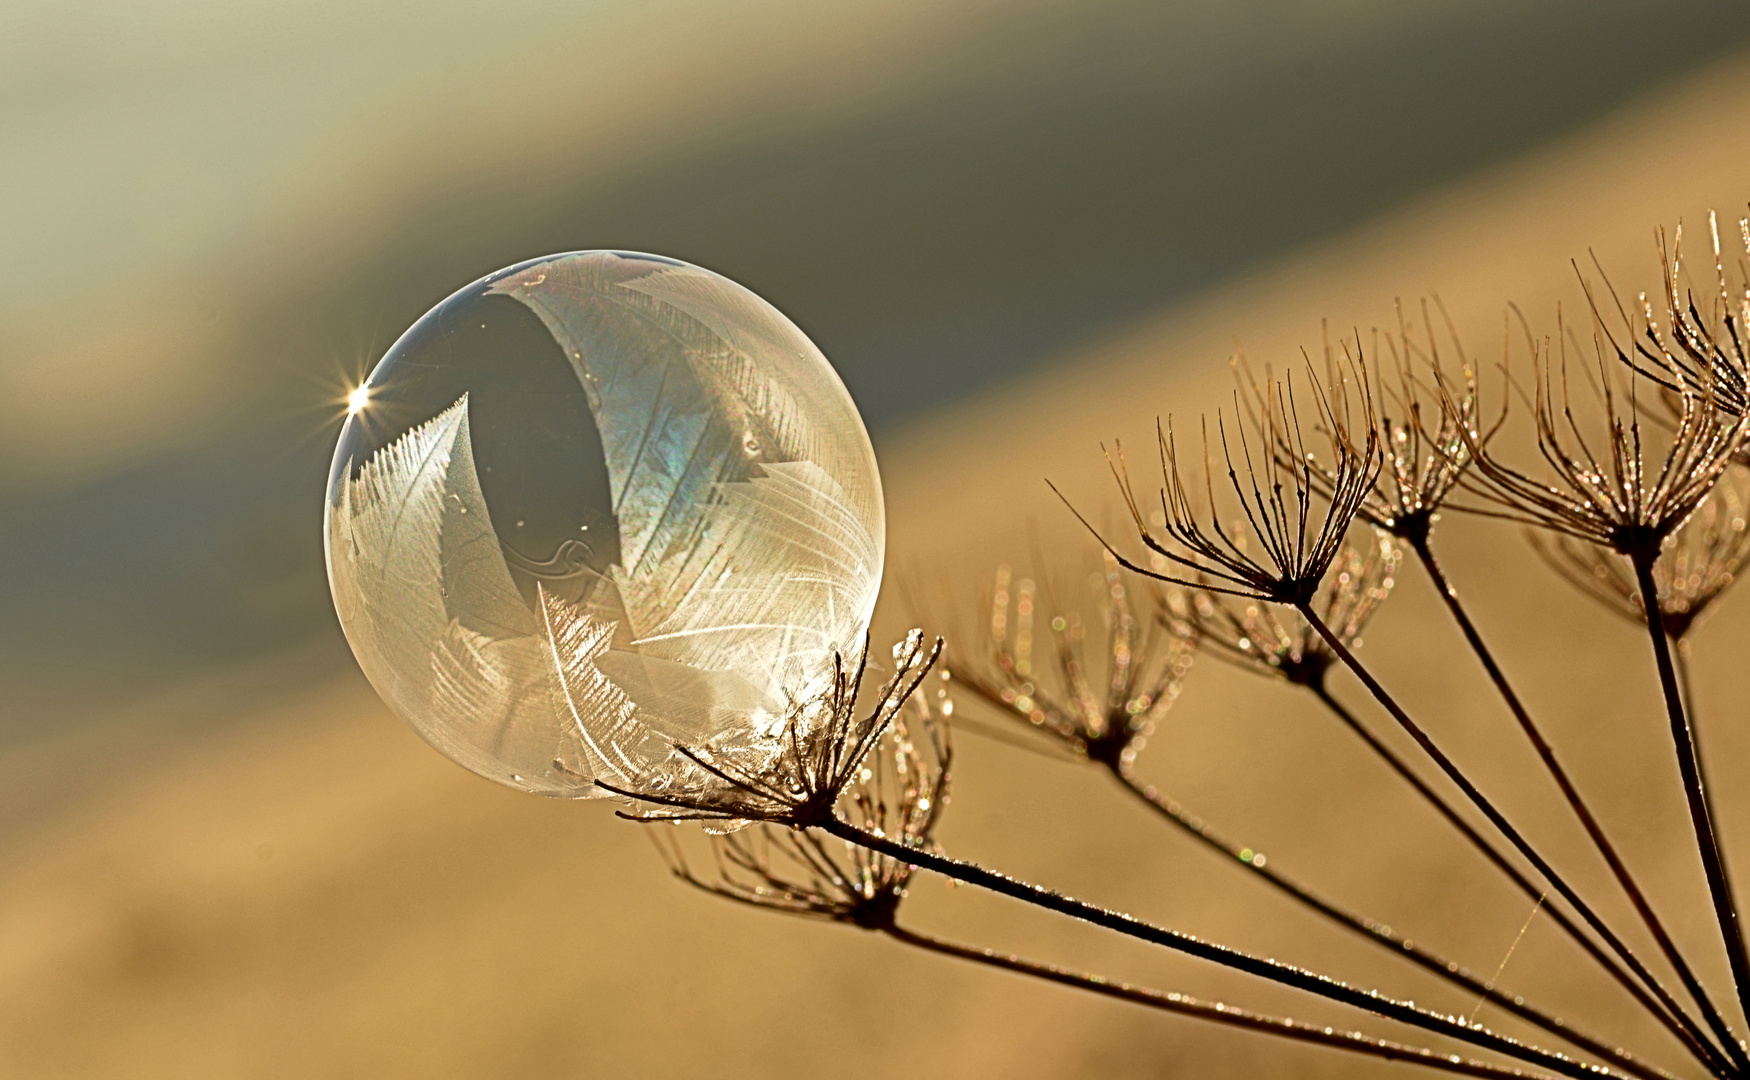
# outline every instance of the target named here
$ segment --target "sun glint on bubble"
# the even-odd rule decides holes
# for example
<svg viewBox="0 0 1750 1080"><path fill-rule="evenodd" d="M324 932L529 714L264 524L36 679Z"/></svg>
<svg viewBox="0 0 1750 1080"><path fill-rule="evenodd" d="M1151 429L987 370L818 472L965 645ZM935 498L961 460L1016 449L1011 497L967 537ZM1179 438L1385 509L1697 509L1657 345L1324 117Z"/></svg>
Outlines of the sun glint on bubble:
<svg viewBox="0 0 1750 1080"><path fill-rule="evenodd" d="M347 411L349 416L355 415L363 411L369 403L370 395L368 387L362 385L349 392L346 399L347 403Z"/></svg>

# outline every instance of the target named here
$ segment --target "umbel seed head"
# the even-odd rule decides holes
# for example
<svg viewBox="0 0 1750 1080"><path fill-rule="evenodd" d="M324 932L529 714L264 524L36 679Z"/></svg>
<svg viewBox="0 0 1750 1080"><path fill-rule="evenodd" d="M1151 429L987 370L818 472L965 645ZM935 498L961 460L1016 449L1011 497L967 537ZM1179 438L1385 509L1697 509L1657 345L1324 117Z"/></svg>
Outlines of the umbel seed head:
<svg viewBox="0 0 1750 1080"><path fill-rule="evenodd" d="M1750 434L1750 418L1724 412L1710 382L1698 389L1683 383L1668 388L1675 414L1670 423L1650 423L1644 413L1658 387L1642 374L1619 340L1641 334L1626 312L1627 332L1613 331L1598 304L1592 304L1589 346L1559 318L1555 339L1538 341L1526 327L1525 338L1532 354L1533 414L1544 471L1538 476L1509 463L1492 445L1466 434L1474 465L1462 484L1482 505L1467 508L1595 543L1626 556L1652 561L1667 538L1686 521L1713 489Z"/></svg>
<svg viewBox="0 0 1750 1080"><path fill-rule="evenodd" d="M868 753L933 667L943 647L940 638L926 651L922 631L914 630L893 651L895 673L879 690L872 705L860 715L857 709L858 690L867 667L867 644L851 669L835 656L833 675L813 696L793 703L781 728L761 740L724 741L693 746L675 743L676 756L668 769L649 772L629 783L597 782L605 791L633 802L636 808L621 815L643 822L697 820L728 832L760 821L804 829L830 819L842 793L858 774Z"/></svg>
<svg viewBox="0 0 1750 1080"><path fill-rule="evenodd" d="M1298 612L1282 612L1278 606L1204 591L1175 588L1163 597L1158 619L1175 633L1208 655L1243 668L1317 690L1323 687L1328 671L1338 659L1328 643ZM1310 606L1321 622L1349 649L1358 647L1367 624L1391 592L1402 556L1396 539L1382 530L1375 530L1370 544L1345 543Z"/></svg>
<svg viewBox="0 0 1750 1080"><path fill-rule="evenodd" d="M1655 584L1658 616L1668 636L1682 640L1750 562L1750 479L1741 469L1729 470L1702 504L1665 543L1652 571ZM1632 568L1617 553L1566 535L1527 529L1527 537L1540 557L1566 580L1614 612L1638 623L1646 619L1644 600Z"/></svg>
<svg viewBox="0 0 1750 1080"><path fill-rule="evenodd" d="M1121 446L1108 453L1108 462L1143 546L1154 556L1148 566L1126 557L1101 538L1101 543L1126 568L1156 580L1211 592L1293 605L1310 603L1372 489L1381 469L1381 451L1370 399L1362 390L1355 360L1336 365L1328 387L1307 368L1305 383L1316 423L1315 436L1328 465L1316 468L1308 451L1293 380L1265 382L1256 419L1259 435L1249 435L1243 423L1231 431L1218 413L1214 443L1206 417L1203 423L1202 499L1192 485L1197 475L1182 464L1171 420L1157 426L1157 445L1161 466L1160 513L1153 527L1131 480ZM1226 474L1220 489L1241 525L1223 526L1216 472Z"/></svg>
<svg viewBox="0 0 1750 1080"><path fill-rule="evenodd" d="M1663 228L1656 235L1663 272L1662 312L1657 315L1652 302L1644 292L1638 297L1642 318L1640 332L1629 339L1623 359L1668 392L1667 403L1673 403L1685 388L1692 394L1712 397L1720 410L1738 418L1750 411L1750 218L1739 219L1737 231L1743 253L1734 259L1723 253L1718 216L1709 213L1709 232L1712 248L1711 280L1701 290L1691 286L1683 253L1683 230L1680 224L1668 241Z"/></svg>
<svg viewBox="0 0 1750 1080"><path fill-rule="evenodd" d="M1498 409L1485 408L1478 375L1439 299L1420 303L1420 323L1409 318L1401 302L1397 306L1397 331L1383 334L1376 330L1371 363L1358 335L1337 349L1326 332L1323 350L1325 385L1332 396L1354 394L1361 404L1351 412L1369 422L1383 462L1379 475L1359 506L1358 518L1405 540L1424 541L1436 516L1470 465L1469 442L1487 442L1505 419L1508 400L1504 392ZM1281 465L1291 469L1304 462L1307 480L1328 500L1337 496L1344 478L1340 464L1279 439L1271 445ZM1260 385L1243 355L1237 352L1232 365L1254 429L1270 442L1268 378ZM1443 392L1450 392L1451 408L1443 404ZM1445 333L1435 327L1436 310Z"/></svg>
<svg viewBox="0 0 1750 1080"><path fill-rule="evenodd" d="M762 823L758 827L712 837L715 876L693 870L679 839L668 829L651 833L676 876L700 889L756 906L875 929L891 928L915 872L913 865L867 849L824 838L816 831ZM944 677L933 694L920 691L909 696L841 796L837 812L858 829L891 839L908 848L936 852L935 830L948 803L952 756L947 685Z"/></svg>
<svg viewBox="0 0 1750 1080"><path fill-rule="evenodd" d="M1193 656L1192 645L1153 618L1154 599L1145 583L1127 579L1115 557L1102 550L1100 570L1089 577L1090 589L1076 599L1093 599L1092 606L1069 598L1069 589L1013 577L1008 567L998 569L985 613L986 635L964 634L965 644L949 648L946 661L954 681L991 705L1048 736L1074 754L1115 768L1128 765L1176 700Z"/></svg>

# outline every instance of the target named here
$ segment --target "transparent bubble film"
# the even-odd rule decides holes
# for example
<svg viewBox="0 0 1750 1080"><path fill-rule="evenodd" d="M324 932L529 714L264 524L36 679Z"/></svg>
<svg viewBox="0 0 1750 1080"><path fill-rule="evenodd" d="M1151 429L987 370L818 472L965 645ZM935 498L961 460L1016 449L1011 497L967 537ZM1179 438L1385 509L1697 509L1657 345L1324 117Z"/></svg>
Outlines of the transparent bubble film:
<svg viewBox="0 0 1750 1080"><path fill-rule="evenodd" d="M830 677L835 652L849 659L861 648L880 582L884 541L883 502L872 448L852 400L820 351L774 307L732 281L689 264L650 255L596 251L556 255L505 269L464 288L425 315L394 344L353 399L330 474L325 511L329 578L341 624L363 671L392 707L441 752L485 777L532 792L577 798L599 793L592 780L621 784L661 769L681 745L753 742L775 730L792 704L810 698Z"/></svg>

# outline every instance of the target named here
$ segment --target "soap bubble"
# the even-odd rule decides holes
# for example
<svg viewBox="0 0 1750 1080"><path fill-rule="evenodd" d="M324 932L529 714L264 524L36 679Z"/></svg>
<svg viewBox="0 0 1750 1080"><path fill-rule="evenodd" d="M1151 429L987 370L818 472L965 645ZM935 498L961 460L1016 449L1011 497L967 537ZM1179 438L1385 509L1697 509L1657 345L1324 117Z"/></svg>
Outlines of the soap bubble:
<svg viewBox="0 0 1750 1080"><path fill-rule="evenodd" d="M790 707L820 690L838 655L860 650L881 579L884 512L874 455L856 407L821 352L773 306L726 278L674 259L598 250L541 258L497 272L459 291L421 318L391 348L350 403L329 478L325 514L329 578L341 624L364 672L389 704L438 750L477 773L523 790L572 798L599 794L592 779L622 784L658 769L682 745L755 740L776 730Z"/></svg>

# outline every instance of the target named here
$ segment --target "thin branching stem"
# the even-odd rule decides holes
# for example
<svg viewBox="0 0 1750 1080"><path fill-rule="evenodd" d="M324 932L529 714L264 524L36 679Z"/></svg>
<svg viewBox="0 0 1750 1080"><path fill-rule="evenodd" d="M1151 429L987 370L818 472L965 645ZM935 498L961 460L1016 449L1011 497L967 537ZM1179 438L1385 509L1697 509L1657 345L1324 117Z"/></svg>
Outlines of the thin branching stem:
<svg viewBox="0 0 1750 1080"><path fill-rule="evenodd" d="M1408 714L1308 604L1297 605L1303 617L1327 641L1336 655L1363 683L1379 703L1491 823L1622 960L1692 1036L1683 1040L1693 1053L1717 1075L1730 1076L1736 1073L1706 1041L1703 1033L1635 953L1618 936L1440 748Z"/></svg>
<svg viewBox="0 0 1750 1080"><path fill-rule="evenodd" d="M1543 905L1542 909L1558 927L1669 1031L1718 1076L1730 1075L1733 1071L1723 1054L1705 1039L1698 1025L1691 1019L1665 1007L1617 958L1598 944L1559 904L1549 902L1546 889L1536 884L1386 744L1322 685L1309 687L1320 702L1460 834L1474 848L1528 898Z"/></svg>
<svg viewBox="0 0 1750 1080"><path fill-rule="evenodd" d="M1691 730L1695 731L1694 748L1698 774L1702 780L1705 805L1707 809L1709 820L1716 823L1720 820L1713 803L1713 789L1699 732L1691 672L1690 645L1686 634L1671 634L1674 658L1682 699Z"/></svg>
<svg viewBox="0 0 1750 1080"><path fill-rule="evenodd" d="M1750 1060L1655 911L1652 904L1594 814L1489 649L1436 558L1426 529L1406 537L1444 604L1566 802L1608 867L1718 1040L1740 1071L1750 1070Z"/></svg>
<svg viewBox="0 0 1750 1080"><path fill-rule="evenodd" d="M1227 840L1211 829L1197 816L1134 775L1132 769L1120 762L1107 767L1121 786L1170 823L1249 870L1278 891L1367 940L1519 1018L1643 1080L1664 1080L1671 1075L1666 1071L1643 1063L1622 1049L1612 1047L1487 982L1475 977L1466 969L1404 938L1386 925L1344 909L1280 870L1276 863Z"/></svg>
<svg viewBox="0 0 1750 1080"><path fill-rule="evenodd" d="M1069 689L1068 699L1058 700L1032 676L1022 684L1031 703L1024 719L1068 741L1082 759L1098 766L1166 822L1235 864L1247 868L1284 896L1391 953L1637 1076L1667 1075L1637 1061L1632 1055L1575 1031L1565 1023L1488 985L1457 965L1405 939L1381 923L1344 909L1283 872L1280 865L1218 834L1204 820L1136 775L1132 723L1135 686L1127 681L1102 704L1093 691L1079 655L1068 646L1067 629L1058 633L1060 670ZM1291 684L1311 689L1347 725L1431 803L1541 908L1544 893L1385 746L1323 688L1323 666L1310 662L1292 667ZM1549 914L1645 1007L1659 1013L1657 1002L1557 906ZM963 663L952 671L959 685L994 708L1014 714L1016 698ZM1117 663L1127 678L1135 672L1134 640L1121 635ZM999 657L998 670L1012 671L1016 665ZM1211 634L1204 642L1217 645L1222 639ZM1322 650L1322 639L1311 640Z"/></svg>
<svg viewBox="0 0 1750 1080"><path fill-rule="evenodd" d="M1654 606L1646 620L1669 716L1671 734L1698 847L1720 931L1738 992L1741 1009L1750 1017L1750 957L1746 953L1735 900L1709 810L1693 732L1685 710L1668 639ZM1657 548L1630 556L1642 594L1650 605L1656 605L1657 589L1652 570L1658 555Z"/></svg>
<svg viewBox="0 0 1750 1080"><path fill-rule="evenodd" d="M1437 1014L1374 992L1361 990L1319 974L1162 928L969 863L900 843L853 826L840 818L827 818L817 827L847 842L956 880L1140 940L1202 959L1440 1035L1447 1036L1563 1075L1590 1080L1610 1072L1549 1050L1532 1046L1459 1018Z"/></svg>
<svg viewBox="0 0 1750 1080"><path fill-rule="evenodd" d="M897 941L935 953L1047 981L1148 1008L1388 1060L1404 1062L1459 1075L1490 1078L1545 1078L1549 1074L1531 1073L1339 1029L1268 1015L1221 1003L1214 1003L1037 962L1014 955L965 945L893 925L883 931Z"/></svg>

